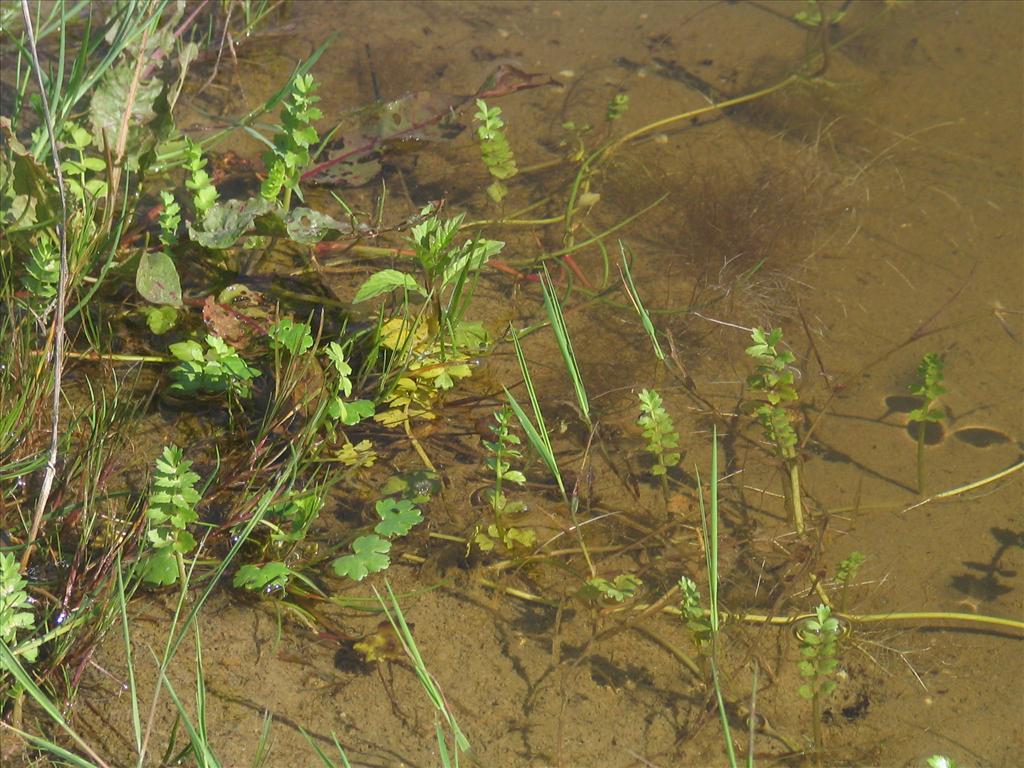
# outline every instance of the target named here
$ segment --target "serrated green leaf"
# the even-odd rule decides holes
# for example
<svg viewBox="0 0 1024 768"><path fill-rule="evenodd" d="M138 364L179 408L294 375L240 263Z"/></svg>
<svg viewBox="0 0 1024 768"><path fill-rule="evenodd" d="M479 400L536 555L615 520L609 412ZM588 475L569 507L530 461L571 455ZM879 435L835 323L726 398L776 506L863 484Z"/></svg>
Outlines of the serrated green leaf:
<svg viewBox="0 0 1024 768"><path fill-rule="evenodd" d="M385 269L374 274L359 288L353 299L353 303L359 303L399 288L414 292L426 296L425 292L411 275L392 269Z"/></svg>
<svg viewBox="0 0 1024 768"><path fill-rule="evenodd" d="M167 546L156 550L144 558L142 566L142 579L148 583L160 586L174 584L178 577L177 560L171 547Z"/></svg>

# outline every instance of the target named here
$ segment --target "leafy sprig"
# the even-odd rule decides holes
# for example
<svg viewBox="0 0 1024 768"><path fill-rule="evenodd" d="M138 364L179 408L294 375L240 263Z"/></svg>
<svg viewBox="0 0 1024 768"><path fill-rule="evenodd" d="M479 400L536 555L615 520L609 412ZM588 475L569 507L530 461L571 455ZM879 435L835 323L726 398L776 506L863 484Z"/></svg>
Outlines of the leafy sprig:
<svg viewBox="0 0 1024 768"><path fill-rule="evenodd" d="M623 573L610 580L600 577L591 578L586 582L585 593L595 597L600 597L617 602L622 602L635 596L637 590L643 586L642 580L633 573Z"/></svg>
<svg viewBox="0 0 1024 768"><path fill-rule="evenodd" d="M702 649L710 643L712 636L712 629L710 619L702 606L700 594L696 582L683 575L678 582L681 594L680 607L682 619L690 632L692 640L698 649Z"/></svg>
<svg viewBox="0 0 1024 768"><path fill-rule="evenodd" d="M25 266L25 272L20 279L30 296L30 304L34 310L40 311L56 297L60 271L60 255L57 247L49 235L41 232L30 251Z"/></svg>
<svg viewBox="0 0 1024 768"><path fill-rule="evenodd" d="M226 393L247 398L251 393L251 381L261 374L259 370L250 366L238 355L237 351L217 336L211 334L206 337L206 349L194 339L170 345L169 352L181 362L171 370L172 384L170 388L171 393L189 395L201 392L216 394Z"/></svg>
<svg viewBox="0 0 1024 768"><path fill-rule="evenodd" d="M651 471L654 476L665 476L669 468L677 465L681 457L679 446L680 437L669 414L664 408L662 398L656 391L645 389L639 393L641 414L637 421L647 442L646 449L654 458L654 465Z"/></svg>
<svg viewBox="0 0 1024 768"><path fill-rule="evenodd" d="M35 630L35 617L32 611L32 602L26 590L27 580L21 576L18 561L11 553L0 553L0 638L8 647L15 649L18 632L26 631L30 634ZM25 648L21 655L26 662L35 662L38 652L38 647Z"/></svg>
<svg viewBox="0 0 1024 768"><path fill-rule="evenodd" d="M801 675L807 681L797 690L802 697L809 700L829 695L836 688L835 673L838 663L837 653L840 627L838 619L831 615L831 608L821 603L815 611L815 617L807 620L800 626L798 634L800 645L801 659L797 665Z"/></svg>
<svg viewBox="0 0 1024 768"><path fill-rule="evenodd" d="M162 454L156 461L146 514L149 525L147 539L154 549L145 556L142 573L145 581L157 584L172 584L181 572L180 556L195 548L196 540L186 528L198 520L196 506L202 497L196 487L201 477L191 470L192 461L184 459L182 450L173 444L164 448Z"/></svg>
<svg viewBox="0 0 1024 768"><path fill-rule="evenodd" d="M946 417L943 409L934 407L935 402L947 392L944 383L944 357L936 353L927 353L923 358L917 369L918 380L909 387L910 392L922 399L922 405L910 411L908 415L908 420L920 423L929 422L940 422Z"/></svg>
<svg viewBox="0 0 1024 768"><path fill-rule="evenodd" d="M181 222L180 207L172 193L166 190L161 190L160 194L163 207L159 217L160 234L159 238L161 243L166 247L172 247L178 244L177 230Z"/></svg>
<svg viewBox="0 0 1024 768"><path fill-rule="evenodd" d="M279 201L282 208L289 210L292 193L299 191L299 178L310 162L310 147L320 139L312 123L324 117L321 110L313 105L320 100L314 93L318 85L313 74L297 75L293 81L291 91L284 102L281 114L281 127L274 137L272 149L263 156L267 169L267 176L261 186L261 197L270 201ZM278 200L283 190L284 198Z"/></svg>
<svg viewBox="0 0 1024 768"><path fill-rule="evenodd" d="M624 92L617 92L608 103L606 114L606 118L609 122L613 122L622 118L628 109L630 98L628 93Z"/></svg>
<svg viewBox="0 0 1024 768"><path fill-rule="evenodd" d="M513 152L505 134L505 125L501 116L502 112L501 107L489 107L483 99L476 99L477 112L473 115L478 124L477 133L480 144L482 158L490 174L495 180L487 189L488 194L496 203L500 203L507 193L507 188L503 182L517 174L518 170Z"/></svg>
<svg viewBox="0 0 1024 768"><path fill-rule="evenodd" d="M490 428L493 440L482 439L482 443L488 454L484 461L486 467L493 473L494 485L487 492L486 497L492 511L494 522L485 528L478 528L473 538L482 551L490 551L499 541L511 552L516 546L531 547L536 541L536 532L531 528L517 528L507 525L506 517L520 513L526 508L523 502L509 500L504 489L506 482L521 485L526 482L525 474L519 470L512 469L510 459L519 459L523 456L516 446L521 445L521 439L512 431L511 412L507 406L494 413L494 423Z"/></svg>
<svg viewBox="0 0 1024 768"><path fill-rule="evenodd" d="M185 182L186 188L192 192L193 205L197 214L197 218L202 219L206 213L219 200L219 194L210 176L206 170L207 161L203 155L202 147L190 139L186 139L186 158L185 167L189 172L190 176Z"/></svg>

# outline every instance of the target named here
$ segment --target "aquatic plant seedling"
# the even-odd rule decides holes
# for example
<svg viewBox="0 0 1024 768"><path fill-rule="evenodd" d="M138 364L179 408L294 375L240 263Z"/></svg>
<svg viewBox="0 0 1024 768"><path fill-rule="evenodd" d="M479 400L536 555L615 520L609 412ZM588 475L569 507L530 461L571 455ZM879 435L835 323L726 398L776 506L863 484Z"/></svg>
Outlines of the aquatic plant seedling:
<svg viewBox="0 0 1024 768"><path fill-rule="evenodd" d="M709 592L709 610L708 614L711 679L715 693L720 723L730 768L737 768L737 764L730 726L722 692L718 663L718 642L721 626L721 616L718 597L719 584L718 531L719 518L718 487L719 483L718 470L718 455L717 424L713 428L713 441L712 445L709 510L705 509L704 495L700 480L699 468L695 468L698 481L698 499L701 517L701 526L705 544L705 560L708 574Z"/></svg>
<svg viewBox="0 0 1024 768"><path fill-rule="evenodd" d="M592 427L589 402L585 388L559 301L546 266L541 277L544 299L544 306L556 338L560 352L571 380L579 409L583 419L588 427Z"/></svg>
<svg viewBox="0 0 1024 768"><path fill-rule="evenodd" d="M944 409L935 407L936 401L947 391L944 386L944 356L934 353L924 355L917 369L918 380L909 387L910 392L922 400L920 407L911 410L908 415L909 421L917 425L917 487L919 495L924 493L924 453L927 423L940 423L945 417Z"/></svg>
<svg viewBox="0 0 1024 768"><path fill-rule="evenodd" d="M627 245L620 240L619 244L620 254L620 271L627 296L638 314L642 324L652 344L655 354L659 361L665 362L665 356L658 340L656 332L649 314L640 298L633 280L627 257L627 252L632 259L632 255Z"/></svg>
<svg viewBox="0 0 1024 768"><path fill-rule="evenodd" d="M501 203L508 191L504 181L516 175L518 171L514 155L505 134L505 125L501 115L502 111L500 107L489 107L484 100L477 98L476 102L477 110L473 118L478 122L477 132L483 161L494 180L487 188L487 193L495 203Z"/></svg>
<svg viewBox="0 0 1024 768"><path fill-rule="evenodd" d="M844 559L839 563L836 569L836 581L840 586L840 595L838 609L840 611L844 610L847 593L850 583L855 579L859 569L866 559L865 555L858 551L853 551Z"/></svg>
<svg viewBox="0 0 1024 768"><path fill-rule="evenodd" d="M495 521L485 529L477 528L473 539L482 551L490 551L498 541L512 552L516 546L529 547L536 542L536 532L531 528L518 528L507 525L506 517L517 514L526 508L522 501L509 501L504 490L505 482L521 485L527 481L523 471L512 469L509 459L522 459L521 452L515 447L521 444L520 438L511 431L511 412L507 406L495 412L491 430L494 440L483 439L483 444L489 455L485 459L485 464L493 473L494 485L486 494Z"/></svg>
<svg viewBox="0 0 1024 768"><path fill-rule="evenodd" d="M341 556L333 561L332 566L335 573L340 576L346 576L356 581L360 581L370 574L385 570L392 564L389 555L393 539L407 535L410 530L422 520L422 512L410 500L388 497L376 501L375 509L380 519L374 528L374 533L357 537L352 544L352 554Z"/></svg>
<svg viewBox="0 0 1024 768"><path fill-rule="evenodd" d="M711 641L711 625L709 616L702 606L700 594L696 583L686 576L682 576L677 583L681 593L680 606L680 615L691 635L691 639L698 650L703 651Z"/></svg>
<svg viewBox="0 0 1024 768"><path fill-rule="evenodd" d="M831 615L831 608L821 603L815 611L815 617L807 619L797 625L796 635L800 645L801 660L797 664L801 676L806 680L798 689L799 696L812 702L812 726L816 757L819 763L823 745L823 738L821 726L821 699L827 696L836 688L835 674L838 664L837 652L840 633L840 621Z"/></svg>
<svg viewBox="0 0 1024 768"><path fill-rule="evenodd" d="M196 540L186 528L198 520L196 506L202 498L196 486L201 477L191 470L192 462L185 459L180 448L172 444L166 447L156 462L146 513L149 526L146 539L154 548L143 555L142 580L158 585L168 585L179 579L184 586L185 576L182 556L195 548Z"/></svg>
<svg viewBox="0 0 1024 768"><path fill-rule="evenodd" d="M206 170L207 161L203 154L202 147L186 137L186 159L184 167L189 173L189 177L185 182L185 186L192 194L192 202L198 218L202 219L205 215L217 202L219 198L219 194L209 174Z"/></svg>
<svg viewBox="0 0 1024 768"><path fill-rule="evenodd" d="M292 193L300 194L299 181L310 162L310 148L320 140L313 123L323 117L321 110L313 105L320 100L315 94L318 84L312 73L297 76L292 80L291 89L283 104L280 130L275 134L272 147L264 156L268 175L261 185L260 194L265 199L277 203L287 212L290 208Z"/></svg>
<svg viewBox="0 0 1024 768"><path fill-rule="evenodd" d="M38 646L32 646L19 650L16 641L19 632L26 631L31 637L36 631L36 622L32 602L26 590L29 582L21 576L19 565L12 553L0 553L0 638L11 650L15 656L21 656L26 663L35 662L38 652ZM0 663L0 670L5 666Z"/></svg>
<svg viewBox="0 0 1024 768"><path fill-rule="evenodd" d="M803 534L805 529L803 518L797 451L797 436L792 424L792 419L785 405L797 402L798 397L794 384L794 371L791 366L796 357L789 350L779 349L782 339L782 329L776 328L767 332L759 328L753 328L751 336L754 343L744 351L757 362L754 374L748 377L747 384L750 389L763 397L764 401L755 407L754 412L761 424L766 438L774 445L777 453L783 463L786 474L783 490L791 520L798 534Z"/></svg>
<svg viewBox="0 0 1024 768"><path fill-rule="evenodd" d="M679 464L681 457L679 446L680 437L669 414L664 408L662 398L656 391L644 389L639 394L641 414L637 421L647 442L645 449L654 457L654 464L651 470L652 474L660 479L663 491L667 496L667 470Z"/></svg>
<svg viewBox="0 0 1024 768"><path fill-rule="evenodd" d="M248 397L251 393L251 381L260 375L260 371L249 365L238 355L237 351L217 336L209 333L206 337L206 349L194 339L170 345L169 352L181 362L171 370L172 383L169 390L173 394L190 395L202 392L217 394L226 393L230 396Z"/></svg>
<svg viewBox="0 0 1024 768"><path fill-rule="evenodd" d="M643 586L642 580L633 573L622 573L610 580L599 577L592 578L587 581L582 594L591 597L600 597L620 603L627 599L633 598L638 590Z"/></svg>
<svg viewBox="0 0 1024 768"><path fill-rule="evenodd" d="M605 117L608 122L613 122L619 120L624 116L629 107L630 99L629 94L623 91L616 93L608 103Z"/></svg>

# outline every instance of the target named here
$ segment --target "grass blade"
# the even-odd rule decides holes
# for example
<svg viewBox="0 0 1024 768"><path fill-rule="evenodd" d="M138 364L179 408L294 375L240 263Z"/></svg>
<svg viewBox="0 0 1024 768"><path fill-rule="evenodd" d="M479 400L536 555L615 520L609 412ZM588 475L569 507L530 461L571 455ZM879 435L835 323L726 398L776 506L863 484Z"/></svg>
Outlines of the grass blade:
<svg viewBox="0 0 1024 768"><path fill-rule="evenodd" d="M572 382L577 400L583 417L588 427L592 426L588 399L572 346L559 301L546 266L541 279L544 298L544 305L557 341L559 348Z"/></svg>
<svg viewBox="0 0 1024 768"><path fill-rule="evenodd" d="M510 325L510 333L536 421L536 426L526 414L510 391L503 387L505 394L531 445L542 458L558 485L563 497L566 498L566 493L536 393L517 332Z"/></svg>
<svg viewBox="0 0 1024 768"><path fill-rule="evenodd" d="M658 341L656 331L649 315L638 294L631 274L627 252L631 258L632 254L627 245L620 240L619 245L621 257L620 272L627 296L637 312L644 328L652 343L656 357L664 363L665 357L664 353Z"/></svg>

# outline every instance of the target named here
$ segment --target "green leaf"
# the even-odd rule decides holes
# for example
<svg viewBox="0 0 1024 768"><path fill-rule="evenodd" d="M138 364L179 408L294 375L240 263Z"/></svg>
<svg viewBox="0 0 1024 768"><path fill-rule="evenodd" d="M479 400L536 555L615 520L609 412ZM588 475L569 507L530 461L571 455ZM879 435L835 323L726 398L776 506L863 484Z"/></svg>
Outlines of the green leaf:
<svg viewBox="0 0 1024 768"><path fill-rule="evenodd" d="M230 200L216 204L209 208L203 217L202 230L196 230L190 223L188 227L191 239L196 243L210 249L219 250L231 247L242 237L253 228L254 221L259 216L271 211L274 207L272 203L262 198L254 198L247 200Z"/></svg>
<svg viewBox="0 0 1024 768"><path fill-rule="evenodd" d="M261 565L247 564L242 566L235 574L232 582L235 587L258 591L274 587L285 587L293 571L282 562L274 561Z"/></svg>
<svg viewBox="0 0 1024 768"><path fill-rule="evenodd" d="M178 577L178 571L177 560L171 547L166 546L158 549L144 558L142 565L142 579L148 583L161 586L175 583Z"/></svg>
<svg viewBox="0 0 1024 768"><path fill-rule="evenodd" d="M367 418L372 417L375 412L375 405L372 401L363 399L347 402L340 397L335 397L327 406L328 416L346 426L352 426Z"/></svg>
<svg viewBox="0 0 1024 768"><path fill-rule="evenodd" d="M140 295L151 303L176 307L182 306L180 279L173 260L165 252L144 253L140 260L136 275L136 287Z"/></svg>
<svg viewBox="0 0 1024 768"><path fill-rule="evenodd" d="M359 288L352 303L359 303L399 288L415 292L425 296L425 292L411 275L392 269L385 269L374 274Z"/></svg>
<svg viewBox="0 0 1024 768"><path fill-rule="evenodd" d="M204 362L203 348L199 343L193 340L182 341L170 345L169 350L172 355L181 361Z"/></svg>
<svg viewBox="0 0 1024 768"><path fill-rule="evenodd" d="M374 573L387 569L391 563L388 554L391 548L391 542L372 534L357 538L352 544L353 554L340 557L333 561L332 566L336 574L340 576L346 576L356 581L360 581L370 573Z"/></svg>
<svg viewBox="0 0 1024 768"><path fill-rule="evenodd" d="M389 497L376 502L376 510L381 520L373 529L379 535L390 538L406 535L412 527L422 521L422 512L407 499L397 500Z"/></svg>
<svg viewBox="0 0 1024 768"><path fill-rule="evenodd" d="M146 314L147 324L151 332L156 335L161 335L172 329L176 323L178 314L175 307L166 305L158 307L148 307L144 310Z"/></svg>
<svg viewBox="0 0 1024 768"><path fill-rule="evenodd" d="M281 319L269 327L268 334L275 348L283 348L293 355L299 355L304 353L312 347L314 342L309 325L305 323L295 323L290 317Z"/></svg>
<svg viewBox="0 0 1024 768"><path fill-rule="evenodd" d="M620 602L627 598L633 597L637 589L642 586L642 581L633 574L626 573L618 575L613 582L603 578L592 578L585 583L593 590L607 598Z"/></svg>

